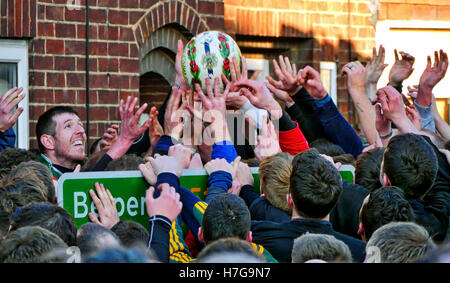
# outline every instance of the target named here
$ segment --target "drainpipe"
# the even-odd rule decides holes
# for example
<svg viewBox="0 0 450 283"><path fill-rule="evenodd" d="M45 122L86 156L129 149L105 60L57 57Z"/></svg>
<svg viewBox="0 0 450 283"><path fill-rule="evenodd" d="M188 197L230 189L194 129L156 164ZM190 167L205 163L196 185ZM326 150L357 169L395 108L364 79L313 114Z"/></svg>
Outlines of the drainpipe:
<svg viewBox="0 0 450 283"><path fill-rule="evenodd" d="M89 51L90 50L89 43L89 19L90 21L89 14L89 0L87 0L86 3L86 33L85 31L86 39L86 57L85 55L86 63L85 62L86 70L85 80L86 90L86 129L87 145L86 150L87 148L87 152L89 152L90 144L90 98L89 91L90 93L89 84Z"/></svg>

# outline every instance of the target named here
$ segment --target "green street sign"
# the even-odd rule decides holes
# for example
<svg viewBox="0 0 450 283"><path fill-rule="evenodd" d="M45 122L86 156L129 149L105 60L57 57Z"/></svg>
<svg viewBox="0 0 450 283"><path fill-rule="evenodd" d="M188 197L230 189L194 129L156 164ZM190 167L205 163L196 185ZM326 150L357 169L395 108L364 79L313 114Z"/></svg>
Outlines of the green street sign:
<svg viewBox="0 0 450 283"><path fill-rule="evenodd" d="M111 193L115 200L119 216L121 220L126 220L138 222L148 229L148 217L145 205L145 192L149 186L140 171L106 171L102 172L91 172L69 173L63 174L58 181L57 190L58 205L67 210L73 217L77 226L78 227L90 221L87 215L91 212L97 213L95 206L89 194L89 190L95 190L94 184L97 182L103 184ZM180 181L182 187L187 188L201 199L205 198L207 190L207 185L208 175L204 169L188 169L183 171ZM353 183L354 173L354 167L344 165L340 171L342 178L347 181ZM259 192L260 185L258 171L258 167L253 167L252 172L255 181L254 185L255 191Z"/></svg>

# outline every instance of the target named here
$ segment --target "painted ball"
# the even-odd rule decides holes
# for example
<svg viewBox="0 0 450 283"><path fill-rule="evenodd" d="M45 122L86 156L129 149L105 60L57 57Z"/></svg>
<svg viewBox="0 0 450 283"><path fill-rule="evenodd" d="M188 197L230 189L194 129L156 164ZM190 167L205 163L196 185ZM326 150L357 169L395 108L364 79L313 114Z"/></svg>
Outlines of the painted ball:
<svg viewBox="0 0 450 283"><path fill-rule="evenodd" d="M233 57L236 57L237 61L241 64L241 55L239 47L233 39L228 34L217 31L208 31L199 34L193 38L185 45L182 60L182 67L184 79L191 88L194 89L197 82L205 93L205 79L210 77L212 89L214 87L214 78L219 78L222 91L224 87L221 77L222 73L231 81L231 74L230 70Z"/></svg>

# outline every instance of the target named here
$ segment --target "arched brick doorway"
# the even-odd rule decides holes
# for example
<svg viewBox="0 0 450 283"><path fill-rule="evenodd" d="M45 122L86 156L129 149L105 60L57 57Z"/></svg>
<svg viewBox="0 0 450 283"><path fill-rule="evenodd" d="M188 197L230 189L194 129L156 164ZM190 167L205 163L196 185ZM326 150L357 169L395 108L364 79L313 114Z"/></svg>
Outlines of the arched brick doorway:
<svg viewBox="0 0 450 283"><path fill-rule="evenodd" d="M150 107L155 106L159 109L160 106L163 102L169 91L171 87L170 83L162 76L160 74L153 72L148 72L145 74L140 76L140 104L148 103Z"/></svg>

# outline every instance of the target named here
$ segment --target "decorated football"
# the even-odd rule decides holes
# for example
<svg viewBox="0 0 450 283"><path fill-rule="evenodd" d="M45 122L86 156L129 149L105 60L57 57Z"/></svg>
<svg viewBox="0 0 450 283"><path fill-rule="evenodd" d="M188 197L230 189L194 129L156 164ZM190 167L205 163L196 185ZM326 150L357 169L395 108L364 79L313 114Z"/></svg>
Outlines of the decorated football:
<svg viewBox="0 0 450 283"><path fill-rule="evenodd" d="M219 78L222 90L224 88L221 77L222 72L230 81L231 76L230 69L232 62L232 58L236 57L240 65L241 60L239 47L231 37L225 33L217 31L208 31L199 34L188 42L185 47L183 52L182 63L183 75L186 82L194 89L197 82L205 92L205 79L209 77L213 86L214 78Z"/></svg>

